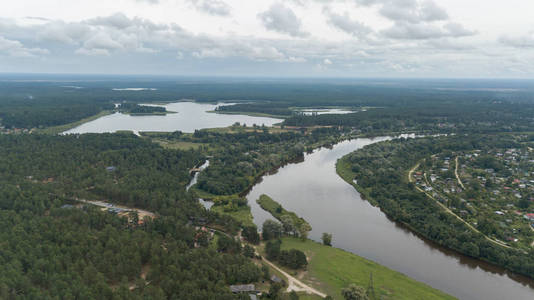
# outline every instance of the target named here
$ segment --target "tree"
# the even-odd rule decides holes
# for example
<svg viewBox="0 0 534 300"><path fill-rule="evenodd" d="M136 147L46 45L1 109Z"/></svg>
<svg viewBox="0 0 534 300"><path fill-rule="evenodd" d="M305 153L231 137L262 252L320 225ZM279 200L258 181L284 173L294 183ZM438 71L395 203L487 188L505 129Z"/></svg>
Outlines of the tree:
<svg viewBox="0 0 534 300"><path fill-rule="evenodd" d="M313 229L312 228L307 222L303 222L300 226L299 228L300 236L303 239L301 240L306 240L308 237L309 232Z"/></svg>
<svg viewBox="0 0 534 300"><path fill-rule="evenodd" d="M280 219L283 228L283 232L288 235L291 235L296 233L296 229L292 218L291 217L287 215L283 215Z"/></svg>
<svg viewBox="0 0 534 300"><path fill-rule="evenodd" d="M267 253L267 258L270 260L276 260L279 258L280 254L281 250L280 252L281 241L279 240L270 240L272 241L268 241L265 247L266 255Z"/></svg>
<svg viewBox="0 0 534 300"><path fill-rule="evenodd" d="M254 248L248 245L245 245L243 249L243 255L246 257L252 258L256 255L255 254Z"/></svg>
<svg viewBox="0 0 534 300"><path fill-rule="evenodd" d="M281 237L282 233L282 226L277 222L269 219L264 222L262 228L262 235L264 240L268 240Z"/></svg>
<svg viewBox="0 0 534 300"><path fill-rule="evenodd" d="M244 227L242 233L243 237L249 242L253 244L258 244L260 240L260 237L258 233L257 228L256 226L246 226L248 227Z"/></svg>
<svg viewBox="0 0 534 300"><path fill-rule="evenodd" d="M343 288L341 292L344 299L349 300L367 300L369 299L364 288L356 285L354 284L350 284L347 288Z"/></svg>
<svg viewBox="0 0 534 300"><path fill-rule="evenodd" d="M291 293L289 295L289 299L292 300L299 300L299 296L298 295L295 291L291 291Z"/></svg>
<svg viewBox="0 0 534 300"><path fill-rule="evenodd" d="M331 246L332 240L332 234L327 233L323 233L322 236L322 240L324 245L329 246Z"/></svg>

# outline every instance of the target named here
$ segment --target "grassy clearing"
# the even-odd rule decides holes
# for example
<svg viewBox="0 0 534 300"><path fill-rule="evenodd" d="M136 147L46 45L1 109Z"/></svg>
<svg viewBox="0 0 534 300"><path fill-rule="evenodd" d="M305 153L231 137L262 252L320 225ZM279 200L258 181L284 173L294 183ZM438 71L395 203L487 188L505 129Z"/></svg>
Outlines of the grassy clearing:
<svg viewBox="0 0 534 300"><path fill-rule="evenodd" d="M283 216L288 216L292 219L295 226L300 229L303 225L307 225L310 229L312 227L304 219L299 217L293 212L285 210L280 204L268 196L264 194L257 199L257 203L261 206L261 208L267 211L280 222Z"/></svg>
<svg viewBox="0 0 534 300"><path fill-rule="evenodd" d="M302 281L330 295L336 299L343 299L341 295L341 289L352 283L368 288L370 274L373 273L374 290L378 299L456 299L423 283L418 282L402 274L353 254L340 249L326 246L310 240L305 240L294 238L283 238L282 249L297 249L303 251L307 255L309 262L307 270L303 275Z"/></svg>
<svg viewBox="0 0 534 300"><path fill-rule="evenodd" d="M78 121L62 125L43 128L44 129L39 129L35 132L45 134L59 134L63 132L79 126L83 124L97 119L104 116L108 115L112 113L112 111L106 110L104 111L103 111L98 114L88 117Z"/></svg>
<svg viewBox="0 0 534 300"><path fill-rule="evenodd" d="M224 207L217 205L213 205L210 210L221 214L225 214L230 216L240 223L244 226L254 226L252 212L251 214L250 208L248 205L239 207L230 211L225 211Z"/></svg>
<svg viewBox="0 0 534 300"><path fill-rule="evenodd" d="M202 147L209 145L205 143L197 143L182 141L173 141L158 139L153 139L154 142L158 144L167 149L180 150L188 150L190 149L197 150Z"/></svg>

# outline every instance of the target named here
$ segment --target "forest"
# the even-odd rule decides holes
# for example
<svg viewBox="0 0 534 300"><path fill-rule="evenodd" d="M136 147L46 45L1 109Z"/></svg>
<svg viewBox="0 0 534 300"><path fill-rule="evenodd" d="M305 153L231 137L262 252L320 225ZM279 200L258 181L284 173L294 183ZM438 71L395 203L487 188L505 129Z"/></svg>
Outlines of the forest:
<svg viewBox="0 0 534 300"><path fill-rule="evenodd" d="M228 289L229 284L257 282L261 275L261 270L241 254L241 249L213 249L209 247L195 247L196 229L191 224L202 220L231 232L237 231L237 223L230 218L211 213L200 206L195 198L184 190L189 178L188 169L201 160L201 155L191 151L168 150L130 134L106 134L102 135L60 136L34 135L0 135L0 214L2 249L0 253L0 299L156 299L235 299ZM157 217L140 225L132 224L126 219L77 202L78 197L85 197L150 209L155 212Z"/></svg>
<svg viewBox="0 0 534 300"><path fill-rule="evenodd" d="M452 215L447 213L438 206L435 200L416 190L414 184L408 181L407 175L409 170L422 159L443 151L458 151L463 150L486 149L490 147L510 147L516 144L515 140L505 135L463 135L443 137L433 137L414 139L401 139L370 145L359 151L351 153L338 162L338 173L348 182L353 184L352 180L357 179L357 188L367 200L377 205L392 219L405 224L423 236L439 244L455 250L472 257L478 258L503 267L509 270L529 276L534 278L534 251L527 252L503 247L488 240L483 235L472 230Z"/></svg>

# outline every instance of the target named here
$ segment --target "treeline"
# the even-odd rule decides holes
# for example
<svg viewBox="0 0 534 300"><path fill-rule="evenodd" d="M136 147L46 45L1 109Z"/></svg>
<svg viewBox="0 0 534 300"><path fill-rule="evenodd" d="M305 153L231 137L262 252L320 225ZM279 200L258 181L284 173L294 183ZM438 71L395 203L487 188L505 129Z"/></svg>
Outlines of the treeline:
<svg viewBox="0 0 534 300"><path fill-rule="evenodd" d="M256 112L291 116L289 107L332 106L372 107L395 108L399 110L406 108L429 107L429 103L440 105L444 108L496 104L501 104L505 109L508 104L527 105L533 101L532 85L529 81L421 80L360 80L342 79L276 80L262 81L230 79L226 80L196 79L147 78L107 76L67 76L69 77L37 75L29 76L5 75L6 80L0 81L0 116L2 124L7 127L27 128L60 125L80 120L106 109L113 109L113 104L126 100L133 103L169 101L175 99L193 99L204 102L245 100L254 103L221 109L226 110L240 109L244 112ZM124 89L133 87L150 89L134 91ZM414 111L409 116L415 116L418 111Z"/></svg>
<svg viewBox="0 0 534 300"><path fill-rule="evenodd" d="M473 257L485 260L515 272L534 277L534 252L526 253L513 249L508 249L495 244L488 240L481 234L473 231L455 217L441 209L434 201L415 189L414 184L407 181L407 171L422 159L436 153L440 153L444 151L463 151L493 147L512 147L517 144L514 139L501 135L466 135L457 136L415 139L401 139L370 145L345 157L338 163L338 168L353 175L344 179L350 182L354 179L358 179L358 189L368 200L377 204L390 217L396 221L404 223L425 237L442 245Z"/></svg>
<svg viewBox="0 0 534 300"><path fill-rule="evenodd" d="M259 103L240 103L233 105L218 106L216 111L221 112L236 112L255 113L259 113L280 116L290 116L294 113L290 108L289 110L288 104L280 103L265 103L261 102Z"/></svg>
<svg viewBox="0 0 534 300"><path fill-rule="evenodd" d="M210 167L199 174L197 188L215 195L229 195L243 192L247 188L262 174L285 163L303 158L303 152L320 142L335 142L341 133L336 130L328 128L315 130L311 135L305 135L298 132L292 132L270 133L265 129L258 128L257 132L245 132L229 134L206 131L196 131L193 136L195 142L207 143L217 141L214 150L210 152Z"/></svg>
<svg viewBox="0 0 534 300"><path fill-rule="evenodd" d="M37 135L18 136L6 135L0 136L0 175L6 180L23 180L39 183L53 190L59 195L90 199L102 199L108 201L151 210L159 210L172 207L176 199L184 197L185 191L175 187L186 185L190 180L189 169L203 161L205 157L200 153L192 150L184 151L164 149L148 140L141 139L130 133L126 134L92 134L59 136Z"/></svg>
<svg viewBox="0 0 534 300"><path fill-rule="evenodd" d="M215 250L207 243L198 243L199 233L194 225L208 223L230 232L236 232L238 224L230 218L206 211L193 196L185 192L185 185L189 179L188 169L202 160L202 156L191 151L165 150L150 142L129 134L105 134L101 135L46 136L36 135L0 136L0 237L2 244L0 255L0 299L237 299L228 289L229 284L251 283L258 281L263 272L242 254L243 250L230 242L228 247L219 247ZM77 197L92 200L102 199L149 209L157 214L155 220L146 219L143 225L134 225L124 217L119 217L73 200Z"/></svg>
<svg viewBox="0 0 534 300"><path fill-rule="evenodd" d="M494 103L487 104L483 103L461 103L450 105L429 102L418 106L372 108L367 111L350 114L327 114L311 116L295 115L285 120L283 125L292 126L342 126L355 128L363 133L379 134L383 133L404 131L411 132L444 133L458 132L481 133L486 133L528 131L534 130L534 121L531 117L534 112L534 105L530 104Z"/></svg>
<svg viewBox="0 0 534 300"><path fill-rule="evenodd" d="M123 112L134 114L144 114L163 113L167 112L166 108L161 106L156 106L140 105L136 103L124 102L125 103L121 103L119 109Z"/></svg>

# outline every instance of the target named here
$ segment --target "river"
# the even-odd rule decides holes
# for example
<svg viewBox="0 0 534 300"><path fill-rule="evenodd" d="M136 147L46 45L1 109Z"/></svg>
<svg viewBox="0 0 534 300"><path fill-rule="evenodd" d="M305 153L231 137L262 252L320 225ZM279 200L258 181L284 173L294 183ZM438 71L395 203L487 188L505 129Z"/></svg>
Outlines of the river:
<svg viewBox="0 0 534 300"><path fill-rule="evenodd" d="M177 112L164 115L155 115L133 116L128 114L116 113L101 117L64 132L65 134L76 133L102 133L122 131L145 132L149 131L158 132L170 132L179 131L191 133L198 129L227 127L237 122L251 126L252 124L269 126L284 121L279 119L264 117L210 113L219 105L232 105L228 103L224 104L205 104L194 102L178 102L161 105L171 112Z"/></svg>
<svg viewBox="0 0 534 300"><path fill-rule="evenodd" d="M422 239L389 219L380 210L362 199L357 191L336 174L335 164L338 159L347 154L370 144L389 139L382 137L374 139L357 139L336 144L332 149L322 148L305 155L304 162L286 165L273 174L264 176L262 180L252 188L247 197L254 217L254 221L260 229L262 223L271 216L260 208L256 201L261 194L267 194L280 203L288 210L293 211L308 221L313 228L310 238L319 242L323 232L333 233L333 245L384 265L461 299L534 299L534 281L521 276L512 275L499 268L445 249Z"/></svg>

